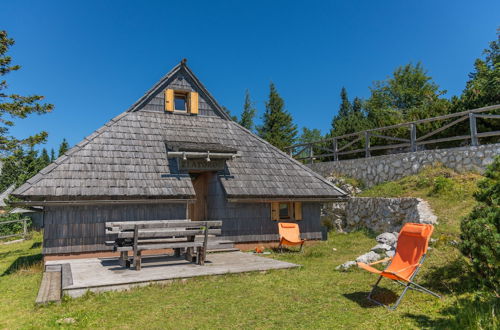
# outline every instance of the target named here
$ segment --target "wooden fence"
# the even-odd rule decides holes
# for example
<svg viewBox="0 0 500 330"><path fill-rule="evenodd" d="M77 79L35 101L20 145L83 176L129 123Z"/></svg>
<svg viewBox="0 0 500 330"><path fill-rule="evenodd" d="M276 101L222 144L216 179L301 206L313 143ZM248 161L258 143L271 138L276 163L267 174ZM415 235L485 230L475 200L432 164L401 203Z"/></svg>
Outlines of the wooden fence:
<svg viewBox="0 0 500 330"><path fill-rule="evenodd" d="M25 238L27 234L28 224L29 218L25 218L18 220L0 221L0 226L8 224L21 223L23 223L23 229L22 233L15 233L7 235L1 236L0 235L0 239L2 239L17 236L21 236L24 238Z"/></svg>
<svg viewBox="0 0 500 330"><path fill-rule="evenodd" d="M286 150L290 156L298 160L312 163L316 160L323 161L338 161L340 156L348 155L352 158L370 157L374 151L385 152L396 149L400 152L414 152L431 144L437 144L454 141L465 141L470 140L470 145L478 147L480 138L500 136L500 130L491 130L483 132L478 132L477 118L492 122L496 119L500 119L498 112L500 104L486 107L409 122L362 131L326 139L305 143L297 144L287 147ZM465 121L469 123L468 134L434 138L440 133ZM420 125L449 120L455 119L445 123L438 123L438 127L417 137L417 130ZM398 130L399 134L395 134L381 133L390 130ZM408 129L407 138L401 137L401 132ZM500 125L488 125L494 127L500 127ZM371 141L379 141L377 145ZM385 141L384 145L379 143Z"/></svg>

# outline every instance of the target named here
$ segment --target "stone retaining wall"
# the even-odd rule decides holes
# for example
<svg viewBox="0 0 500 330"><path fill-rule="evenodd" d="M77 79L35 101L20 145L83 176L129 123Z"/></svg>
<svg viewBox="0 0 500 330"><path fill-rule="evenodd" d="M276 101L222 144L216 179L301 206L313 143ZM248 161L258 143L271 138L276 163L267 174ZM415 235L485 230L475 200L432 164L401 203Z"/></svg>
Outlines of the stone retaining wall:
<svg viewBox="0 0 500 330"><path fill-rule="evenodd" d="M323 210L323 221L330 221L337 230L346 231L350 231L363 228L367 228L377 233L384 232L399 232L403 224L408 222L436 224L437 218L433 213L428 203L420 198L382 198L360 197L353 197L345 202L333 203L325 204Z"/></svg>
<svg viewBox="0 0 500 330"><path fill-rule="evenodd" d="M366 186L369 187L383 182L396 180L419 172L423 166L431 165L437 162L441 163L445 166L460 172L471 171L483 172L487 165L493 162L493 158L500 153L500 144L491 144L475 147L470 146L457 148L420 151L409 153L394 154L349 160L343 160L335 162L328 162L309 164L308 166L318 173L324 176L328 176L332 174L354 178L363 181Z"/></svg>

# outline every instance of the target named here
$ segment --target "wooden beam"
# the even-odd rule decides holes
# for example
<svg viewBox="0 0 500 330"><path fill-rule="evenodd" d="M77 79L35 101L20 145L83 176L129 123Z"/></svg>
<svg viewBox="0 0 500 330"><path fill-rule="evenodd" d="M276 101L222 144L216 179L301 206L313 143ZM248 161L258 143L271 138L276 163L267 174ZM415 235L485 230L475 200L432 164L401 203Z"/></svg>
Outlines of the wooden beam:
<svg viewBox="0 0 500 330"><path fill-rule="evenodd" d="M468 116L463 116L465 117L458 118L458 119L443 126L422 136L417 139L417 141L421 141L442 131L446 129L459 123L468 119Z"/></svg>
<svg viewBox="0 0 500 330"><path fill-rule="evenodd" d="M361 140L363 137L361 134L360 136L342 147L337 151L341 151L351 146L355 143Z"/></svg>

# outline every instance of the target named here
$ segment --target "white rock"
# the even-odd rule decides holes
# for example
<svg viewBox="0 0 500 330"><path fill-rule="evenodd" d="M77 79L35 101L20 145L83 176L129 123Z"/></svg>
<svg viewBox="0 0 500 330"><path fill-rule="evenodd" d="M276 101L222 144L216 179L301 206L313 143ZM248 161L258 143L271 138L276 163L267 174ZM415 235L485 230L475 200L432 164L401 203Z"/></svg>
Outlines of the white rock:
<svg viewBox="0 0 500 330"><path fill-rule="evenodd" d="M370 250L377 253L383 253L392 249L393 248L389 245L381 243L379 243Z"/></svg>
<svg viewBox="0 0 500 330"><path fill-rule="evenodd" d="M356 265L356 262L354 261L348 261L343 264L336 267L337 270L346 270Z"/></svg>
<svg viewBox="0 0 500 330"><path fill-rule="evenodd" d="M372 251L369 252L360 256L356 259L356 262L362 262L367 264L381 259L381 256L378 254Z"/></svg>
<svg viewBox="0 0 500 330"><path fill-rule="evenodd" d="M391 246L395 244L397 241L397 239L395 235L391 233L387 232L381 234L376 237L376 241L383 244L391 245Z"/></svg>
<svg viewBox="0 0 500 330"><path fill-rule="evenodd" d="M395 253L395 250L390 250L385 252L388 257L394 257Z"/></svg>

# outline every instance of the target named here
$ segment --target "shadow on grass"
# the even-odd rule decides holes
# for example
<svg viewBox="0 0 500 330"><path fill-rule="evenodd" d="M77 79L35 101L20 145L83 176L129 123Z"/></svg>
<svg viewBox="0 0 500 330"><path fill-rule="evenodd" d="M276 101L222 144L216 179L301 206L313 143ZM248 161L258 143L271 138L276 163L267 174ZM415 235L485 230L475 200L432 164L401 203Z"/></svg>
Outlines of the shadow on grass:
<svg viewBox="0 0 500 330"><path fill-rule="evenodd" d="M390 305L396 302L398 295L391 290L384 288L378 287L375 292L372 298L386 305ZM352 293L344 294L342 295L352 301L356 302L360 307L366 308L381 307L367 299L369 292L354 292Z"/></svg>
<svg viewBox="0 0 500 330"><path fill-rule="evenodd" d="M295 254L303 252L305 250L300 251L300 249L290 249L286 247L280 248L276 247L272 247L271 249L273 253L280 254Z"/></svg>
<svg viewBox="0 0 500 330"><path fill-rule="evenodd" d="M42 260L42 254L40 253L36 254L27 256L23 256L18 258L5 270L1 276L9 275L14 273L22 269L27 269L41 262Z"/></svg>
<svg viewBox="0 0 500 330"><path fill-rule="evenodd" d="M39 248L43 245L42 244L41 242L34 242L30 248L30 249L34 249Z"/></svg>
<svg viewBox="0 0 500 330"><path fill-rule="evenodd" d="M441 313L442 317L433 319L427 315L406 313L403 317L411 318L422 328L447 329L498 329L499 324L498 317L495 313L500 307L500 300L490 295L487 297L464 298L459 300L453 305L442 310Z"/></svg>
<svg viewBox="0 0 500 330"><path fill-rule="evenodd" d="M440 267L433 267L423 275L417 277L416 281L423 286L439 293L443 293L447 294L452 293L457 294L474 291L474 280L467 264L462 258L457 258L455 260Z"/></svg>

